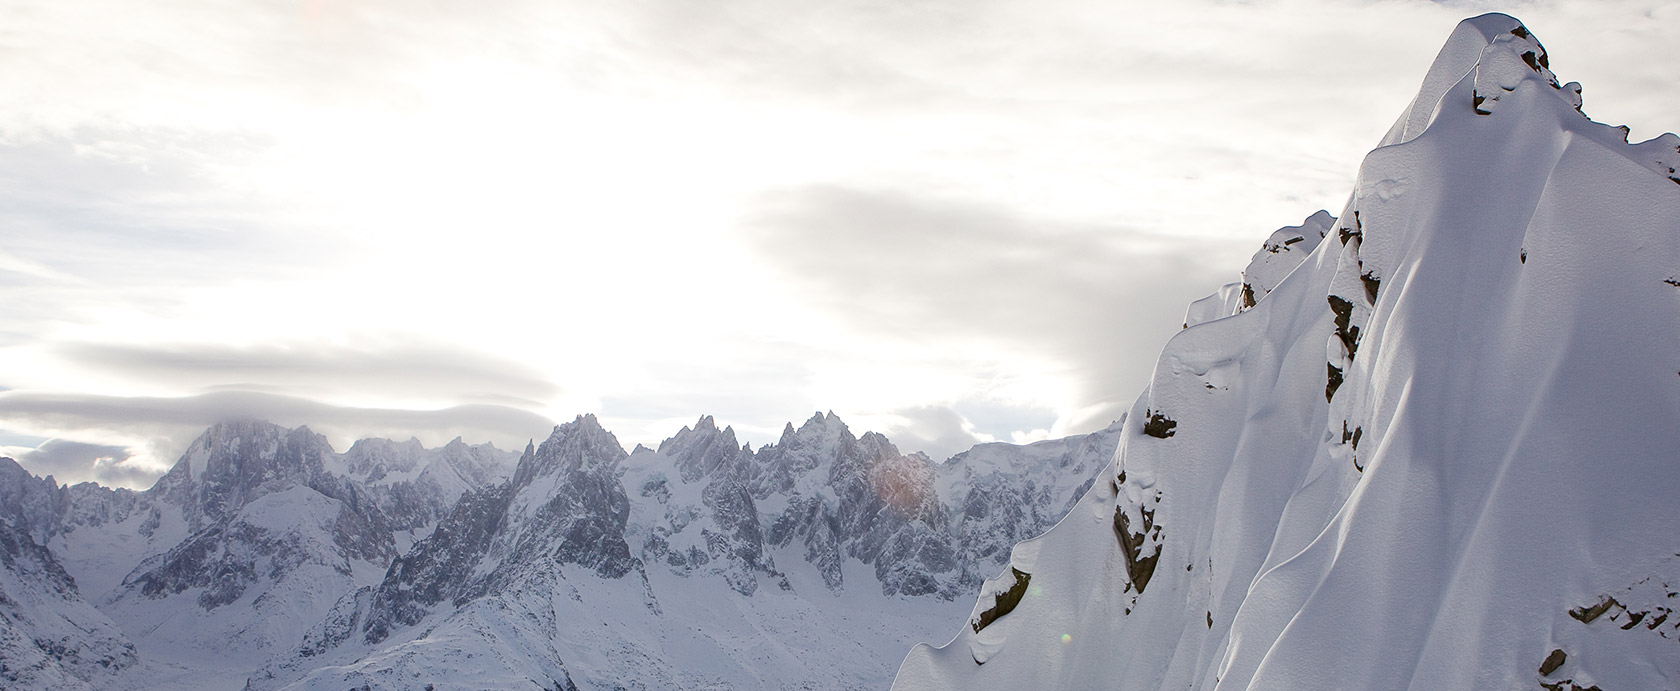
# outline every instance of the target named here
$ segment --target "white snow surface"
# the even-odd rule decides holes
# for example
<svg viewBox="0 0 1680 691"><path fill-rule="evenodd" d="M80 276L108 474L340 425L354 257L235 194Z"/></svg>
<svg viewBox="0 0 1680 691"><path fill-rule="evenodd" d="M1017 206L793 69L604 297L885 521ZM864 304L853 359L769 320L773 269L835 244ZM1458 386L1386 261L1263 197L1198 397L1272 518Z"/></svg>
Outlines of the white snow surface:
<svg viewBox="0 0 1680 691"><path fill-rule="evenodd" d="M1363 164L1349 202L1323 241L1294 268L1264 250L1250 270L1281 278L1245 310L1225 290L1189 311L1186 328L1165 347L1149 388L1134 405L1109 471L1054 529L1013 549L1011 567L987 583L967 622L948 644L916 646L905 659L892 688L904 691L943 689L1662 689L1680 680L1679 619L1671 615L1680 587L1680 317L1680 140L1671 134L1630 146L1625 131L1583 117L1578 84L1558 85L1538 41L1514 18L1492 13L1460 23L1432 66L1416 99Z"/></svg>

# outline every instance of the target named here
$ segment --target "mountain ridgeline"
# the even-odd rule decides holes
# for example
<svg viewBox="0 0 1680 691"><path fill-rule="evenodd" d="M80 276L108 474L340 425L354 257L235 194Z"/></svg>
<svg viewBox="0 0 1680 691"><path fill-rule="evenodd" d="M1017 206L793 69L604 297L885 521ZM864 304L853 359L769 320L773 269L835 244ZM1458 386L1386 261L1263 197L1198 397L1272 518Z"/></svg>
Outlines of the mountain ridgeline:
<svg viewBox="0 0 1680 691"><path fill-rule="evenodd" d="M406 688L418 679L438 687L781 687L884 687L902 650L960 612L983 578L1002 566L1008 545L1048 528L1082 494L1109 460L1119 428L1026 446L984 444L938 465L921 454L902 454L879 433L856 437L834 414L819 414L756 451L706 416L660 445L628 452L591 416L581 416L519 454L459 441L428 450L415 441L361 440L340 455L317 433L250 420L222 423L206 431L151 489L141 492L88 485L62 486L0 460L0 613L8 624L0 643L3 684L59 688L123 688L161 679L178 688ZM811 621L830 621L817 631L798 631Z"/></svg>

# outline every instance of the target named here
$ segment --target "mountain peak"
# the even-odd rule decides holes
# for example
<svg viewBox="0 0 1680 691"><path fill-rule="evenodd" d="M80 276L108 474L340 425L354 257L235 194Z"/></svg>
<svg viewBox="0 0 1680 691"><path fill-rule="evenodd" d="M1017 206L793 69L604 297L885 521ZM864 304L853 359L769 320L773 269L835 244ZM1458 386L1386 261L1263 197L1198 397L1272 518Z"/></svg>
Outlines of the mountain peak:
<svg viewBox="0 0 1680 691"><path fill-rule="evenodd" d="M1459 23L1411 104L1362 166L1332 234L1306 254L1280 248L1276 286L1245 310L1197 309L1162 351L1149 387L1132 407L1108 472L1052 530L1015 548L1008 568L985 584L969 625L942 648L919 646L907 656L894 686L905 689L1022 687L1052 677L1077 687L1107 683L1146 688L1291 689L1332 679L1337 688L1504 688L1541 687L1663 688L1680 673L1680 658L1653 646L1651 617L1667 610L1680 570L1673 535L1680 533L1671 449L1680 448L1680 398L1672 345L1680 311L1671 280L1680 250L1680 198L1670 181L1680 139L1668 135L1630 147L1624 130L1594 123L1579 112L1578 88L1558 84L1540 41L1509 15L1488 14Z"/></svg>
<svg viewBox="0 0 1680 691"><path fill-rule="evenodd" d="M556 426L547 440L534 448L528 446L526 453L520 460L511 481L515 487L522 487L536 478L615 465L628 456L615 436L603 428L593 414L578 415L572 422Z"/></svg>

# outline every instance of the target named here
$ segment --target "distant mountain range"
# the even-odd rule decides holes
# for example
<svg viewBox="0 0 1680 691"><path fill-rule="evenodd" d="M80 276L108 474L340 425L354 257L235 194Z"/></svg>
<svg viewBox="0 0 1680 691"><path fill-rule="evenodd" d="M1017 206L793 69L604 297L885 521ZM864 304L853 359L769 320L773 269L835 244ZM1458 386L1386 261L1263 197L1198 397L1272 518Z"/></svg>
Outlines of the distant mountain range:
<svg viewBox="0 0 1680 691"><path fill-rule="evenodd" d="M209 428L157 484L143 493L88 484L62 486L0 459L0 687L63 688L475 688L877 688L887 685L902 651L917 640L945 636L984 578L1002 567L1009 545L1045 530L1078 499L1111 457L1120 428L1025 446L986 443L937 465L922 454L903 455L879 433L856 437L834 414L819 414L756 451L706 416L653 449L626 450L591 416L580 416L522 454L459 441L428 450L415 441L363 440L338 454L320 434L247 419Z"/></svg>

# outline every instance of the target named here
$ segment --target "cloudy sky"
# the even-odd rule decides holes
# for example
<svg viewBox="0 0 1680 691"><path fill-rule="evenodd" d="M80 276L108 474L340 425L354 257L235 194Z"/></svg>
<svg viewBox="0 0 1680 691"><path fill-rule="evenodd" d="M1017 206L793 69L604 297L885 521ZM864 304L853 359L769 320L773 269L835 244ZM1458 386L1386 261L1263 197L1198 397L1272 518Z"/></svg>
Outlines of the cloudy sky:
<svg viewBox="0 0 1680 691"><path fill-rule="evenodd" d="M1456 21L1494 8L1519 16L1547 45L1559 78L1583 82L1588 114L1632 127L1635 141L1680 127L1680 4L1647 0L1573 2L966 0L503 2L277 0L228 3L0 0L0 452L59 479L146 487L203 427L226 415L256 416L326 432L338 446L369 435L519 444L580 413L597 413L625 444L655 443L706 413L758 445L820 409L940 458L979 440L1027 440L1088 431L1113 421L1144 388L1157 351L1178 327L1186 303L1231 280L1269 231L1343 204L1360 160L1402 110Z"/></svg>

